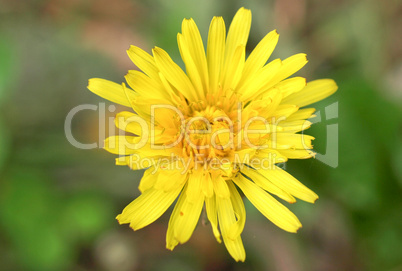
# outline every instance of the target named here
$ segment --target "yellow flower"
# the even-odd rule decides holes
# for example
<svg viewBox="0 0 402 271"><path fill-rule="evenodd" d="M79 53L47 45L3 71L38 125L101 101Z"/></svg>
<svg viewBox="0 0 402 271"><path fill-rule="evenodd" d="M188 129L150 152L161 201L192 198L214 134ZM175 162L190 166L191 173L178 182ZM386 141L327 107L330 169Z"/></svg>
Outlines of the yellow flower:
<svg viewBox="0 0 402 271"><path fill-rule="evenodd" d="M178 200L170 217L166 238L167 248L172 250L178 244L185 243L191 237L204 207L215 237L220 243L222 238L229 253L237 261L245 261L245 253L241 237L245 222L246 214L240 190L256 208L277 226L288 232L295 232L302 226L297 217L270 194L291 203L295 202L296 198L313 203L318 196L285 171L274 165L292 159L306 159L314 156L311 143L313 137L298 133L310 127L311 123L307 119L313 116L314 108L301 108L325 98L338 90L334 80L324 79L307 83L304 77L287 78L307 64L306 54L297 54L284 60L277 59L266 64L280 37L275 30L267 34L246 59L245 48L251 24L251 11L242 8L236 13L226 37L225 23L221 17L214 17L210 25L206 54L198 28L192 19L183 20L181 33L177 36L179 49L186 68L186 73L175 63L163 49L156 47L152 50L152 56L134 45L128 51L129 57L142 72L131 69L125 78L131 88L101 79L90 79L88 88L100 96L113 102L132 108L135 113L124 111L116 115L116 127L133 135L110 136L105 142L105 150L121 156L115 160L118 165L127 165L134 170L147 169L138 187L142 194L127 206L117 218L120 224L129 223L132 229L137 230L146 226L158 219L178 197Z"/></svg>

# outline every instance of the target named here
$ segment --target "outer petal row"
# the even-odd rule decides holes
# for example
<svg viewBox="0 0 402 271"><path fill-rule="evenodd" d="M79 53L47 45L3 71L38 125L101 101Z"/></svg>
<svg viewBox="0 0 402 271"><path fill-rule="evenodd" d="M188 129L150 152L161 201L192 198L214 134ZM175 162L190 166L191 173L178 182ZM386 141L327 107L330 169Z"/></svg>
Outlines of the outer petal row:
<svg viewBox="0 0 402 271"><path fill-rule="evenodd" d="M301 224L295 215L287 208L281 204L270 195L259 187L257 185L240 174L237 178L233 179L236 185L243 191L245 195L256 208L265 216L272 222L279 227L289 232L296 232L301 226Z"/></svg>
<svg viewBox="0 0 402 271"><path fill-rule="evenodd" d="M330 79L318 79L320 80L315 80L308 83L306 87L300 91L293 94L289 96L282 100L282 103L294 104L300 107L303 107L308 105L319 101L335 93L338 88L334 80Z"/></svg>
<svg viewBox="0 0 402 271"><path fill-rule="evenodd" d="M178 196L182 188L167 192L153 188L150 188L132 202L125 208L121 214L116 217L120 224L130 223L130 227L134 230L140 229L152 223L162 215Z"/></svg>
<svg viewBox="0 0 402 271"><path fill-rule="evenodd" d="M128 98L133 99L136 97L136 94L131 90L128 91L129 97L127 97L126 93L122 85L112 82L108 80L97 78L91 78L88 83L88 89L99 96L112 102L126 106L131 108L131 104Z"/></svg>

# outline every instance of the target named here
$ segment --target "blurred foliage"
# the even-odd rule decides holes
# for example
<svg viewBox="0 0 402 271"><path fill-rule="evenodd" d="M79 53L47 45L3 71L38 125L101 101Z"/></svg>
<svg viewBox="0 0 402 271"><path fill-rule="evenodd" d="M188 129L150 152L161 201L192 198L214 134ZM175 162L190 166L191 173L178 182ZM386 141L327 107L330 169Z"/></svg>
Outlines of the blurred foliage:
<svg viewBox="0 0 402 271"><path fill-rule="evenodd" d="M402 255L399 246L402 242L401 202L402 174L402 16L401 1L345 1L283 0L217 1L149 0L85 1L77 0L3 1L0 7L0 270L331 270L400 270ZM300 202L290 206L303 223L303 229L296 235L284 232L272 225L246 200L247 222L243 237L247 254L246 263L234 263L222 245L215 242L209 225L203 226L203 218L189 242L172 252L165 250L165 235L170 211L152 225L138 232L132 232L127 226L119 226L114 218L139 192L137 188L142 172L132 172L128 168L114 166L114 156L101 149L83 150L74 148L65 137L64 122L69 111L80 104L95 104L98 110L82 110L72 120L73 136L81 143L97 142L100 148L104 135L99 135L98 128L104 125L108 128L114 114L122 109L111 110L106 103L106 116L100 115L102 99L86 90L87 80L93 76L121 82L128 69L135 69L124 52L132 43L149 52L154 45L164 48L180 63L176 40L183 18L194 17L205 42L210 20L214 15L222 15L228 25L235 11L243 5L253 11L253 22L248 47L250 51L266 33L276 28L282 36L273 57L284 58L295 53L304 52L308 54L310 62L299 74L311 80L324 77L335 78L340 90L332 97L315 105L317 112L316 124L307 132L316 137L314 149L325 156L328 137L335 136L339 141L338 165L334 168L316 159L290 161L285 165L287 170L320 195L316 205ZM338 107L338 115L332 116L326 108L330 105Z"/></svg>

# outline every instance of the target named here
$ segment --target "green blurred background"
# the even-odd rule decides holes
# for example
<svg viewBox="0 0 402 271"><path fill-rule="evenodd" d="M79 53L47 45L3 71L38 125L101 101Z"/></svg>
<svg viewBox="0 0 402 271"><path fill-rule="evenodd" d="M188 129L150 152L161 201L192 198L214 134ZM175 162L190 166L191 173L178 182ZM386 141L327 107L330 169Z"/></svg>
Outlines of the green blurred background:
<svg viewBox="0 0 402 271"><path fill-rule="evenodd" d="M275 270L402 270L402 204L401 200L402 176L402 1L291 0L263 1L215 1L153 0L149 1L121 0L47 0L25 1L0 0L0 270ZM99 148L84 150L73 147L66 138L64 124L68 112L80 104L99 105L103 100L86 90L88 79L96 76L121 83L128 69L136 69L125 53L131 43L149 52L154 45L164 48L182 65L175 40L183 18L194 17L205 40L212 16L222 15L228 25L237 9L242 5L253 11L253 21L248 47L249 52L266 33L276 28L281 35L274 57L284 58L299 52L307 53L310 62L299 74L311 80L325 77L334 78L340 87L336 94L316 105L322 119L308 131L316 137L315 147L319 153L326 154L326 138L336 138L338 134L326 131L329 126L339 129L339 158L332 161L330 166L317 159L289 161L285 168L321 196L314 206L300 201L290 207L301 220L303 227L298 234L285 233L269 222L246 201L247 221L243 236L247 256L246 263L234 263L223 246L215 241L210 226L200 222L190 241L171 252L165 249L165 236L170 210L154 224L135 233L126 225L120 227L114 217L139 193L137 186L142 173L114 165L115 156ZM74 138L83 143L98 142L102 138L97 129L105 125L107 129L114 113L124 109L118 106L113 114L108 109L105 117L97 110L83 110L75 115L72 124ZM325 115L325 107L334 103L339 110L335 119Z"/></svg>

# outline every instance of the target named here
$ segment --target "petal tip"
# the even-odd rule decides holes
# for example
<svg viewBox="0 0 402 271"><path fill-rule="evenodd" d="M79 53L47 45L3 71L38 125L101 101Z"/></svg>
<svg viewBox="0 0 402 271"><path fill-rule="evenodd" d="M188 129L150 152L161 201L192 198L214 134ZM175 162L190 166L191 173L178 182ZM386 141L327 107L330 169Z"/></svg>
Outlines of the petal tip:
<svg viewBox="0 0 402 271"><path fill-rule="evenodd" d="M294 231L294 233L298 233L299 230L302 229L302 224L300 224L298 228Z"/></svg>
<svg viewBox="0 0 402 271"><path fill-rule="evenodd" d="M121 220L121 214L120 214L118 215L117 215L115 219L117 220L120 225L122 225L123 224Z"/></svg>
<svg viewBox="0 0 402 271"><path fill-rule="evenodd" d="M174 249L174 246L168 246L167 244L166 249L167 249L171 251L175 250Z"/></svg>
<svg viewBox="0 0 402 271"><path fill-rule="evenodd" d="M238 10L244 12L250 12L251 14L251 10L244 7L242 7Z"/></svg>

